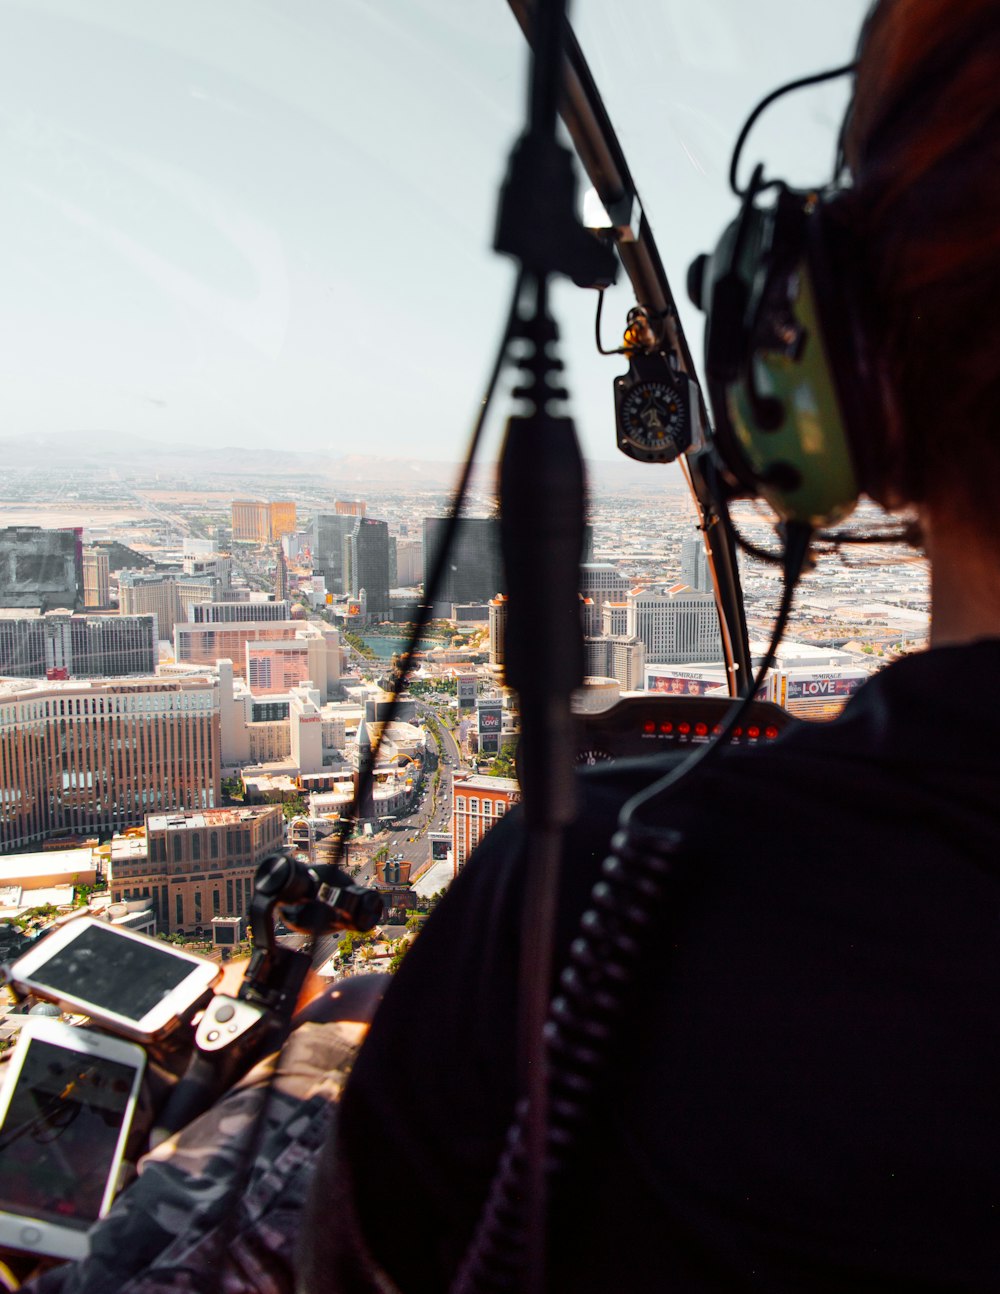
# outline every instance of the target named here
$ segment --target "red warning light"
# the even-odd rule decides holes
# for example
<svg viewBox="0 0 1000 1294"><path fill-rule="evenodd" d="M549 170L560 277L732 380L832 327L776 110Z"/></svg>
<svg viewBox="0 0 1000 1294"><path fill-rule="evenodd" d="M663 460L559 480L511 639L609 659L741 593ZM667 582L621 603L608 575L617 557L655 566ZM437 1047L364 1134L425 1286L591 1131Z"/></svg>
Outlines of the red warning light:
<svg viewBox="0 0 1000 1294"><path fill-rule="evenodd" d="M695 734L699 736L705 736L708 732L708 725L704 722L698 722L695 726Z"/></svg>
<svg viewBox="0 0 1000 1294"><path fill-rule="evenodd" d="M653 720L646 720L643 725L643 731L648 734L654 734L657 726Z"/></svg>
<svg viewBox="0 0 1000 1294"><path fill-rule="evenodd" d="M742 727L735 727L732 734L734 738L738 739L742 737L743 733Z"/></svg>
<svg viewBox="0 0 1000 1294"><path fill-rule="evenodd" d="M673 723L668 721L661 723L659 727L660 734L671 734L673 731Z"/></svg>
<svg viewBox="0 0 1000 1294"><path fill-rule="evenodd" d="M747 729L747 736L752 740L758 739L760 735L760 728L756 726L752 726Z"/></svg>
<svg viewBox="0 0 1000 1294"><path fill-rule="evenodd" d="M765 730L765 737L769 740L773 740L777 738L779 734L779 730L776 726L770 725Z"/></svg>
<svg viewBox="0 0 1000 1294"><path fill-rule="evenodd" d="M691 725L687 722L682 722L678 724L678 732L682 735L688 735L691 730Z"/></svg>

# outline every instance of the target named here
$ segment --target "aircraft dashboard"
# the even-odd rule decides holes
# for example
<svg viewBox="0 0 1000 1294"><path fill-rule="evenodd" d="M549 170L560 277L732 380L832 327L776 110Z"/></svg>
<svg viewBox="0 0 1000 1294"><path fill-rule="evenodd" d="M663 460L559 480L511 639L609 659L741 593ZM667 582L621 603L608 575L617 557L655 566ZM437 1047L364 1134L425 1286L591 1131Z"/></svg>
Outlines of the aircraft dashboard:
<svg viewBox="0 0 1000 1294"><path fill-rule="evenodd" d="M728 696L691 696L656 694L625 696L606 710L580 715L580 734L576 763L582 766L611 762L615 760L676 752L682 754L711 740L734 703ZM768 745L797 720L774 702L754 701L741 723L734 730L728 744L742 747Z"/></svg>

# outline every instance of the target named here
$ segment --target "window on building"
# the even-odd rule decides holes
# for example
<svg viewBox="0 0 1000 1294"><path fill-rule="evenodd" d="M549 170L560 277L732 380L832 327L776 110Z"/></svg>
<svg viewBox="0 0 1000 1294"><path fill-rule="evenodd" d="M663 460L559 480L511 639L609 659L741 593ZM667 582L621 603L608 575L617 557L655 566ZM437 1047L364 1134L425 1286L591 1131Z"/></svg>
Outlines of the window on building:
<svg viewBox="0 0 1000 1294"><path fill-rule="evenodd" d="M231 878L226 881L226 915L234 915L234 899L233 882Z"/></svg>
<svg viewBox="0 0 1000 1294"><path fill-rule="evenodd" d="M220 916L221 906L220 892L218 888L213 888L212 894L213 916Z"/></svg>
<svg viewBox="0 0 1000 1294"><path fill-rule="evenodd" d="M201 856L201 842L200 838L197 834L193 834L191 840L192 860L200 860Z"/></svg>
<svg viewBox="0 0 1000 1294"><path fill-rule="evenodd" d="M194 893L194 916L196 925L201 924L202 920L202 894L200 889L196 889Z"/></svg>
<svg viewBox="0 0 1000 1294"><path fill-rule="evenodd" d="M173 838L173 860L176 862L180 861L182 856L182 840L180 835L176 834Z"/></svg>
<svg viewBox="0 0 1000 1294"><path fill-rule="evenodd" d="M183 902L183 898L182 893L178 892L175 899L176 925L179 927L183 926L184 921Z"/></svg>
<svg viewBox="0 0 1000 1294"><path fill-rule="evenodd" d="M209 840L210 850L210 857L214 859L219 857L219 853L218 832L213 830L210 834Z"/></svg>

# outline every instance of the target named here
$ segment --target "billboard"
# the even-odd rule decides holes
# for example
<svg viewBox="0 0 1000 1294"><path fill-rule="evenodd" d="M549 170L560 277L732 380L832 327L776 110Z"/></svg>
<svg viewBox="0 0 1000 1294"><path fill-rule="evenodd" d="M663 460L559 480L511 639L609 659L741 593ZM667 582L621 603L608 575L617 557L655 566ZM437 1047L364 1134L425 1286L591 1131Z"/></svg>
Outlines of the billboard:
<svg viewBox="0 0 1000 1294"><path fill-rule="evenodd" d="M725 690L724 685L716 679L654 675L648 675L647 680L647 691L655 693L667 693L675 695L702 696Z"/></svg>
<svg viewBox="0 0 1000 1294"><path fill-rule="evenodd" d="M488 734L493 735L499 734L502 724L502 707L499 702L480 704L478 712L478 727L480 735Z"/></svg>
<svg viewBox="0 0 1000 1294"><path fill-rule="evenodd" d="M846 698L858 690L868 678L866 674L846 676L829 676L789 677L785 679L784 697L786 701L800 699L823 698Z"/></svg>
<svg viewBox="0 0 1000 1294"><path fill-rule="evenodd" d="M428 836L431 847L431 857L434 862L447 861L451 854L452 848L452 842L450 834L430 832Z"/></svg>
<svg viewBox="0 0 1000 1294"><path fill-rule="evenodd" d="M457 698L461 706L471 706L475 704L477 693L477 680L475 675L461 676L457 679Z"/></svg>

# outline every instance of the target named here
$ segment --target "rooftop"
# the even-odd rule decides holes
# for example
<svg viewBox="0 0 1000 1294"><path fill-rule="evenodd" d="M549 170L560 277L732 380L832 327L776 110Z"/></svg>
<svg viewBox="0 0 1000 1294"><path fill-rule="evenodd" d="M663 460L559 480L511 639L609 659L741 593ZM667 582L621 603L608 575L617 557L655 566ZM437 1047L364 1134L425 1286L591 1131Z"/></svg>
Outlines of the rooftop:
<svg viewBox="0 0 1000 1294"><path fill-rule="evenodd" d="M238 825L242 823L251 821L273 810L273 805L235 808L222 808L188 812L175 812L147 816L147 831L157 831Z"/></svg>

